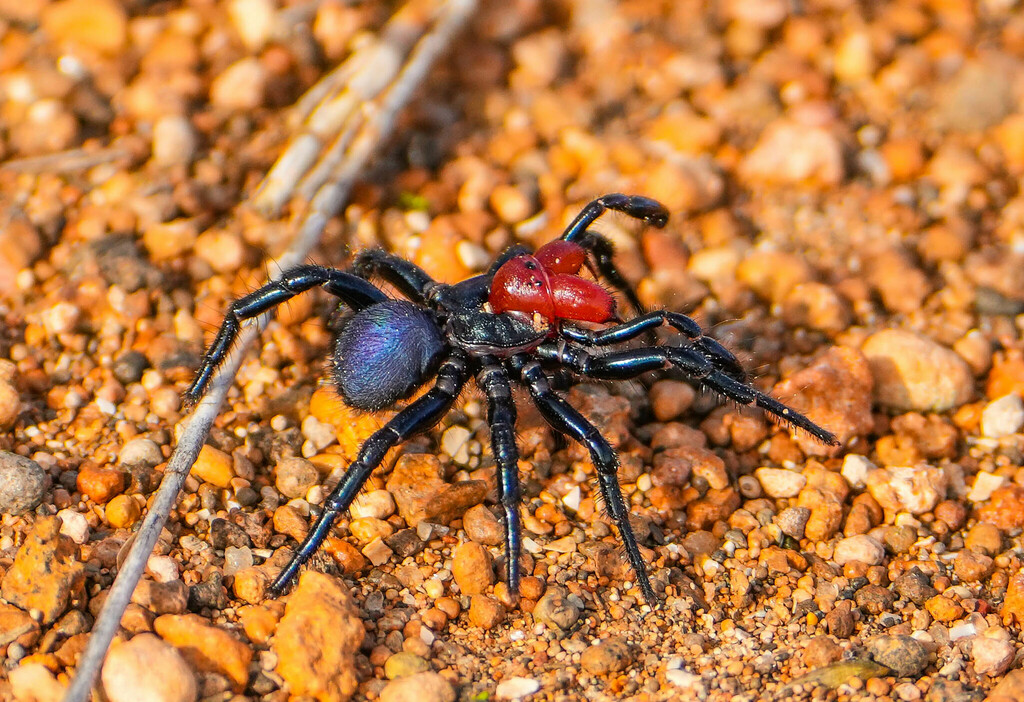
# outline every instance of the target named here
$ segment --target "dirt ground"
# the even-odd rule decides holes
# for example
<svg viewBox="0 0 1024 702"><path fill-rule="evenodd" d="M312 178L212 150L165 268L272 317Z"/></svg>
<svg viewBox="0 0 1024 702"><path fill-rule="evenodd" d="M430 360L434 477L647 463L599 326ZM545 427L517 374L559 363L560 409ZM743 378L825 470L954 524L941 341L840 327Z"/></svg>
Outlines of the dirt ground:
<svg viewBox="0 0 1024 702"><path fill-rule="evenodd" d="M896 0L892 2L749 0L514 0L484 3L420 88L309 259L343 268L356 250L384 246L448 283L482 271L509 245L553 240L590 199L617 191L659 199L672 214L663 230L611 213L594 226L614 241L616 260L646 306L686 312L738 357L756 384L839 436L836 449L671 374L632 383L578 384L566 394L619 450L621 482L661 606L646 606L601 503L588 453L552 434L524 397L518 398L525 537L523 599L508 595L484 397L469 390L437 428L392 452L291 595L273 601L265 590L364 439L393 413L361 414L345 407L325 382L337 303L320 292L293 299L244 357L239 375L125 616L94 699L213 700L671 700L1024 700L1020 627L1024 617L1024 339L1024 13L1014 0ZM379 2L0 0L0 700L59 700L189 414L180 398L231 301L264 283L269 262L292 241L301 193L277 213L253 201L258 184L301 126L290 107L331 69L381 33L394 8Z"/></svg>

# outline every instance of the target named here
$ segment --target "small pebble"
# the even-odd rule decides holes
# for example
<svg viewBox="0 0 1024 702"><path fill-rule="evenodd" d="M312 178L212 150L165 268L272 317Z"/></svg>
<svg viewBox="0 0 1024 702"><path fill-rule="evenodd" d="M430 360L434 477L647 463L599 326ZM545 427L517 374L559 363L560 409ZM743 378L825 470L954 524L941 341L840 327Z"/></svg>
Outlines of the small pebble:
<svg viewBox="0 0 1024 702"><path fill-rule="evenodd" d="M1006 477L982 471L979 471L976 475L972 487L966 498L971 502L978 503L988 501L996 490L1003 486L1006 482Z"/></svg>
<svg viewBox="0 0 1024 702"><path fill-rule="evenodd" d="M894 636L884 635L876 638L868 643L868 649L875 661L891 669L897 677L917 677L929 663L929 655L924 645L912 637L904 635Z"/></svg>
<svg viewBox="0 0 1024 702"><path fill-rule="evenodd" d="M557 630L565 631L571 628L577 621L581 614L581 609L568 598L565 590L559 587L549 587L547 591L535 605L532 614L537 623L545 624Z"/></svg>
<svg viewBox="0 0 1024 702"><path fill-rule="evenodd" d="M256 57L247 57L239 60L229 66L220 74L214 78L210 88L210 100L213 105L225 109L235 111L252 110L262 105L269 72Z"/></svg>
<svg viewBox="0 0 1024 702"><path fill-rule="evenodd" d="M504 531L501 523L485 505L477 505L467 510L463 517L463 527L471 540L478 543L493 546L500 545L504 540Z"/></svg>
<svg viewBox="0 0 1024 702"><path fill-rule="evenodd" d="M89 537L90 529L88 521L84 514L70 508L59 511L57 515L61 520L61 524L60 533L70 538L77 544L85 544Z"/></svg>
<svg viewBox="0 0 1024 702"><path fill-rule="evenodd" d="M153 137L152 154L154 162L160 166L171 166L179 164L187 165L194 159L198 142L197 135L189 119L182 115L168 115L159 119L153 127Z"/></svg>
<svg viewBox="0 0 1024 702"><path fill-rule="evenodd" d="M812 510L805 507L790 507L781 511L776 517L776 521L783 533L797 540L802 539L804 536L806 526Z"/></svg>
<svg viewBox="0 0 1024 702"><path fill-rule="evenodd" d="M490 553L485 546L474 542L465 542L457 546L453 554L452 572L456 582L463 594L472 595L484 592L495 580Z"/></svg>
<svg viewBox="0 0 1024 702"><path fill-rule="evenodd" d="M211 446L204 445L190 471L192 475L201 480L223 488L229 487L234 476L233 461L230 455Z"/></svg>
<svg viewBox="0 0 1024 702"><path fill-rule="evenodd" d="M7 431L13 427L20 413L21 406L20 399L17 389L5 380L0 380L0 431Z"/></svg>
<svg viewBox="0 0 1024 702"><path fill-rule="evenodd" d="M875 398L885 408L897 411L925 411L942 412L959 406L969 401L974 393L974 378L965 361L953 351L918 333L895 329L889 329L874 333L862 346L874 378Z"/></svg>
<svg viewBox="0 0 1024 702"><path fill-rule="evenodd" d="M995 677L1005 674L1014 660L1016 652L1015 647L1010 642L987 636L975 637L972 645L971 656L974 662L975 674L984 675Z"/></svg>
<svg viewBox="0 0 1024 702"><path fill-rule="evenodd" d="M374 566L378 566L382 565L388 561L394 553L388 545L378 535L360 551Z"/></svg>
<svg viewBox="0 0 1024 702"><path fill-rule="evenodd" d="M472 624L484 630L489 630L501 623L505 616L505 608L497 599L483 594L472 595L469 613L469 617Z"/></svg>
<svg viewBox="0 0 1024 702"><path fill-rule="evenodd" d="M26 610L37 610L40 614L40 622L45 625L52 623L67 609L74 593L80 590L84 576L84 566L77 556L77 547L71 539L61 534L62 520L55 516L37 519L15 556L14 562L3 576L0 593L7 602Z"/></svg>
<svg viewBox="0 0 1024 702"><path fill-rule="evenodd" d="M109 524L116 528L128 528L138 521L141 515L141 510L137 501L130 496L121 494L115 497L107 504L105 511L105 515Z"/></svg>
<svg viewBox="0 0 1024 702"><path fill-rule="evenodd" d="M43 501L48 481L46 473L38 463L26 457L5 451L0 451L0 513L17 516L33 510Z"/></svg>
<svg viewBox="0 0 1024 702"><path fill-rule="evenodd" d="M390 656L384 664L384 672L386 677L391 680L430 670L430 663L422 657L406 651L401 651Z"/></svg>
<svg viewBox="0 0 1024 702"><path fill-rule="evenodd" d="M495 694L498 699L518 700L533 694L540 689L540 685L539 681L529 678L519 677L513 677L502 681L496 687Z"/></svg>
<svg viewBox="0 0 1024 702"><path fill-rule="evenodd" d="M365 629L347 588L339 579L312 571L304 571L289 598L272 643L272 651L277 654L276 672L289 684L291 695L315 697L326 700L346 700L356 691L358 681L355 657L365 636Z"/></svg>
<svg viewBox="0 0 1024 702"><path fill-rule="evenodd" d="M254 655L252 647L240 640L234 635L196 614L159 616L154 623L155 632L164 640L177 648L187 661L199 671L221 675L230 680L235 692L242 693L247 683L249 665Z"/></svg>
<svg viewBox="0 0 1024 702"><path fill-rule="evenodd" d="M450 682L439 674L432 671L424 671L393 680L386 685L381 692L379 698L381 702L455 702L456 694Z"/></svg>
<svg viewBox="0 0 1024 702"><path fill-rule="evenodd" d="M1016 393L1012 393L1003 396L987 404L982 412L981 423L982 435L991 438L1000 438L1013 435L1020 431L1024 423L1024 403Z"/></svg>
<svg viewBox="0 0 1024 702"><path fill-rule="evenodd" d="M755 470L755 476L760 483L766 495L776 498L783 498L794 497L800 493L807 481L804 475L795 471L768 467L762 467Z"/></svg>
<svg viewBox="0 0 1024 702"><path fill-rule="evenodd" d="M883 561L885 553L884 547L873 537L864 534L844 538L835 545L833 560L841 566L851 562L858 562L870 565L877 565Z"/></svg>
<svg viewBox="0 0 1024 702"><path fill-rule="evenodd" d="M121 449L118 456L118 464L128 466L144 465L150 467L156 466L163 462L164 458L159 446L153 441L147 438L137 437L126 442Z"/></svg>
<svg viewBox="0 0 1024 702"><path fill-rule="evenodd" d="M136 702L143 700L158 702L195 702L199 694L199 689L194 671L177 649L153 634L142 633L125 642L111 647L102 669L101 678L107 697L112 702Z"/></svg>
<svg viewBox="0 0 1024 702"><path fill-rule="evenodd" d="M394 514L396 507L391 493L386 490L374 490L365 492L357 496L350 508L350 514L353 519L358 519L366 517L381 519L386 519Z"/></svg>
<svg viewBox="0 0 1024 702"><path fill-rule="evenodd" d="M633 661L633 655L632 650L627 641L620 637L611 637L591 646L582 654L580 661L582 668L593 675L606 675L627 669Z"/></svg>
<svg viewBox="0 0 1024 702"><path fill-rule="evenodd" d="M289 498L301 498L305 496L309 489L319 481L319 473L314 464L304 458L293 457L281 461L275 468L275 485L280 492Z"/></svg>
<svg viewBox="0 0 1024 702"><path fill-rule="evenodd" d="M90 465L85 465L78 471L77 482L77 489L98 504L103 504L124 491L126 482L124 473L118 470L101 468Z"/></svg>

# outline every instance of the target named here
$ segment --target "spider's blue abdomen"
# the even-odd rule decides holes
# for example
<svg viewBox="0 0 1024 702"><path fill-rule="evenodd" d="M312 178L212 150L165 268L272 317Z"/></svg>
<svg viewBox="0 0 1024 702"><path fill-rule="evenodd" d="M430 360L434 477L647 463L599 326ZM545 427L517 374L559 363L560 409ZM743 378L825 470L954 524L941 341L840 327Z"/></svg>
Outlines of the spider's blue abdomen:
<svg viewBox="0 0 1024 702"><path fill-rule="evenodd" d="M436 372L444 353L444 339L432 314L408 301L388 300L363 309L352 317L338 335L333 366L334 379L345 401L356 409L380 410L410 395Z"/></svg>

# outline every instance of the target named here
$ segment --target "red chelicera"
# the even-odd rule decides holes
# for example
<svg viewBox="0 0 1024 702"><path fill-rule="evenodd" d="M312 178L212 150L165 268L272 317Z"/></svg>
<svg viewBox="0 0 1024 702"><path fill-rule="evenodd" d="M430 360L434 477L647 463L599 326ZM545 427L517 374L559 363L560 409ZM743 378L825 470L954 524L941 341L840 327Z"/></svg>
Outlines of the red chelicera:
<svg viewBox="0 0 1024 702"><path fill-rule="evenodd" d="M543 246L533 255L516 256L501 266L493 277L489 298L489 302L494 313L519 312L539 314L553 324L560 320L600 323L615 320L615 299L598 283L580 277L578 273L586 261L586 251L575 242L556 240Z"/></svg>

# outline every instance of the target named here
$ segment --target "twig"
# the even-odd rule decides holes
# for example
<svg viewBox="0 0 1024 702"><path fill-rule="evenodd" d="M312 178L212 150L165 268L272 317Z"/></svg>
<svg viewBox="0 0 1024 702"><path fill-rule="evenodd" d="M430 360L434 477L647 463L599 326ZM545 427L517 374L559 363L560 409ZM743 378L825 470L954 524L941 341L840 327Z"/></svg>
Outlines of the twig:
<svg viewBox="0 0 1024 702"><path fill-rule="evenodd" d="M131 153L123 147L115 146L98 150L89 150L78 148L45 155L15 159L0 163L0 170L31 174L38 173L66 173L88 169L98 165L130 157Z"/></svg>
<svg viewBox="0 0 1024 702"><path fill-rule="evenodd" d="M64 702L85 702L133 592L143 572L148 559L192 465L196 459L241 362L242 352L269 320L269 314L243 329L238 338L235 352L224 364L212 380L208 391L186 424L178 445L169 462L153 503L119 572L98 617L87 646L80 659L76 676L64 698ZM362 171L376 148L391 135L399 109L403 108L432 65L475 9L477 0L448 0L444 5L435 26L417 45L408 62L353 142L348 154L334 174L337 178L319 189L299 227L296 241L278 261L278 270L271 278L279 277L280 272L303 262L318 240L328 220L341 210L358 173Z"/></svg>

